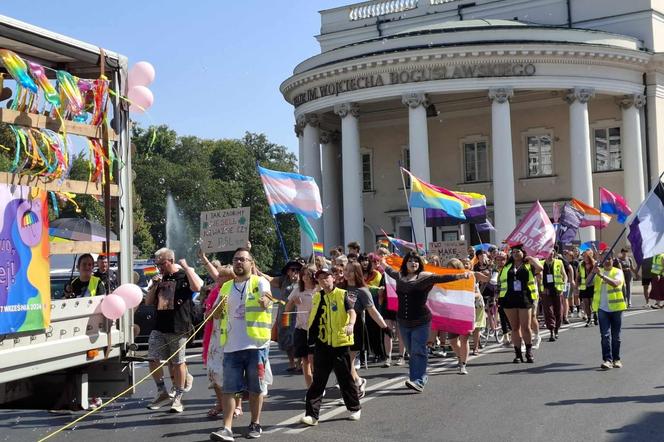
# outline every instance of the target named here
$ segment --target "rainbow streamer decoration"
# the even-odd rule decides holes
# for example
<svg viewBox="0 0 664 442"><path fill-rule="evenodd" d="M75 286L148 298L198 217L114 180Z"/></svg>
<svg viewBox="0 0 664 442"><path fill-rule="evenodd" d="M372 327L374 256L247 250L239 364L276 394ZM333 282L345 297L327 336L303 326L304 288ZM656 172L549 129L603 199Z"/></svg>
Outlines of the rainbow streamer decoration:
<svg viewBox="0 0 664 442"><path fill-rule="evenodd" d="M625 199L621 195L612 192L600 186L600 212L617 216L617 220L620 224L624 224L629 216L632 212Z"/></svg>
<svg viewBox="0 0 664 442"><path fill-rule="evenodd" d="M411 179L411 188L409 202L411 207L430 209L437 209L445 211L450 216L462 220L466 220L466 216L463 211L471 206L470 198L465 198L452 191L428 183L416 177L407 170L401 167L402 171L408 173Z"/></svg>
<svg viewBox="0 0 664 442"><path fill-rule="evenodd" d="M319 256L324 257L324 247L323 243L315 242L313 244L313 252L315 256Z"/></svg>
<svg viewBox="0 0 664 442"><path fill-rule="evenodd" d="M600 210L588 205L577 199L572 199L570 205L583 214L583 219L581 220L580 227L595 227L600 229L605 228L609 224L611 219L606 213L602 213Z"/></svg>

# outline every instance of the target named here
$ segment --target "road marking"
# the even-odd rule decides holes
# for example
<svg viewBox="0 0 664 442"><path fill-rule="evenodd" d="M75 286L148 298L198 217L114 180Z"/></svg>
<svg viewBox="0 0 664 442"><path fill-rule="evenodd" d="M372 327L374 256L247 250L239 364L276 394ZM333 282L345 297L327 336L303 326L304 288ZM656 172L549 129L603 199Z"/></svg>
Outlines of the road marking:
<svg viewBox="0 0 664 442"><path fill-rule="evenodd" d="M370 396L366 396L360 400L362 405L388 392L402 387L403 382L408 378L403 375L398 377L386 380L367 388L367 393L374 393ZM286 434L299 434L311 428L310 426L304 426L300 428L294 428L288 429L288 427L299 422L303 414L300 414L276 424L269 430L263 432L267 434L282 431ZM332 406L324 407L320 409L332 408L331 410L319 416L319 421L323 421L328 420L347 411L345 405L340 405L334 408L336 401L331 403ZM457 365L457 361L453 360L448 362L435 363L433 364L429 363L427 373L432 374L443 372ZM511 349L497 343L484 348L480 354L468 357L468 361L475 360L485 355L491 354ZM583 321L579 323L566 325L561 328L560 332L566 331L575 328L584 327L585 323ZM638 310L625 313L624 316L629 317L652 312L655 310Z"/></svg>

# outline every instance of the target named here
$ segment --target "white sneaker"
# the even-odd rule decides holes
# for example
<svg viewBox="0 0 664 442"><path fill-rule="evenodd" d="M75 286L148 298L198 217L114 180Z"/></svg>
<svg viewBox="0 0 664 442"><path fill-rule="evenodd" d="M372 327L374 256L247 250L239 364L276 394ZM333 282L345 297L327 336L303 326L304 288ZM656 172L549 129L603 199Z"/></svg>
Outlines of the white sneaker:
<svg viewBox="0 0 664 442"><path fill-rule="evenodd" d="M318 425L318 420L314 418L311 416L305 415L300 419L300 423L310 426L314 426Z"/></svg>
<svg viewBox="0 0 664 442"><path fill-rule="evenodd" d="M459 365L458 374L461 375L467 375L469 374L466 368L466 366L465 364L461 364Z"/></svg>
<svg viewBox="0 0 664 442"><path fill-rule="evenodd" d="M391 358L387 358L384 362L382 366L383 368L387 368L391 366L392 365L392 361Z"/></svg>
<svg viewBox="0 0 664 442"><path fill-rule="evenodd" d="M352 421L359 421L361 417L361 410L357 410L359 411L351 412L348 419Z"/></svg>
<svg viewBox="0 0 664 442"><path fill-rule="evenodd" d="M395 365L398 366L403 366L404 364L404 359L403 357L399 357L396 362Z"/></svg>
<svg viewBox="0 0 664 442"><path fill-rule="evenodd" d="M542 340L541 336L537 335L534 338L532 347L534 348L532 349L539 349Z"/></svg>
<svg viewBox="0 0 664 442"><path fill-rule="evenodd" d="M600 366L600 368L604 370L608 370L612 368L613 368L613 363L610 361L604 361Z"/></svg>
<svg viewBox="0 0 664 442"><path fill-rule="evenodd" d="M366 394L366 390L367 380L364 378L360 378L358 383L357 381L356 385L358 386L359 392L359 397L360 399L364 397Z"/></svg>
<svg viewBox="0 0 664 442"><path fill-rule="evenodd" d="M188 392L192 389L193 385L194 377L188 371L187 373L183 390L184 392Z"/></svg>
<svg viewBox="0 0 664 442"><path fill-rule="evenodd" d="M179 394L174 397L171 405L170 412L173 413L180 413L184 411L184 407L181 401L182 399L182 394Z"/></svg>

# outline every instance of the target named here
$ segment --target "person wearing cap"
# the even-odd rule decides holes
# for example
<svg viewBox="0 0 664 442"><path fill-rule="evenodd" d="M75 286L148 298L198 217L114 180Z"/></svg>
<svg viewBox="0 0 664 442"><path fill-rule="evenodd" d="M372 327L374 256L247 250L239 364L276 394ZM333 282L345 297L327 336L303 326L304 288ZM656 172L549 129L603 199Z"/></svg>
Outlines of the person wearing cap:
<svg viewBox="0 0 664 442"><path fill-rule="evenodd" d="M601 269L597 264L593 269L594 277L593 286L592 310L598 314L600 330L603 362L600 367L605 370L622 367L620 356L620 347L621 341L620 337L623 312L627 307L622 289L624 281L623 271L613 266L612 251L603 260Z"/></svg>
<svg viewBox="0 0 664 442"><path fill-rule="evenodd" d="M499 273L499 294L500 304L504 309L512 330L512 341L515 352L514 363L524 362L521 347L522 340L526 343L526 361L533 364L534 358L532 352L532 334L531 327L532 311L537 295L537 288L534 276L542 271L542 267L538 260L525 254L522 245L516 245L511 248L511 256L509 260Z"/></svg>
<svg viewBox="0 0 664 442"><path fill-rule="evenodd" d="M309 345L314 347L314 362L313 381L306 394L306 407L305 414L301 419L301 423L311 426L317 425L322 401L329 376L334 371L345 406L350 412L349 420L358 421L361 416L361 406L359 396L359 389L352 376L351 369L350 347L354 342L353 334L356 316L352 300L347 291L335 286L334 277L330 268L324 268L316 271L315 278L322 289L314 294L308 320L309 338Z"/></svg>

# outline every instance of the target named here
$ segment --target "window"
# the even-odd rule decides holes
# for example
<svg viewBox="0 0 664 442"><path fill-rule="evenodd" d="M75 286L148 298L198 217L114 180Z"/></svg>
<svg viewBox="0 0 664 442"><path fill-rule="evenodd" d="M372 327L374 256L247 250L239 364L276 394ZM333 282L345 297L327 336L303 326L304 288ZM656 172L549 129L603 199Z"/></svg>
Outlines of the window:
<svg viewBox="0 0 664 442"><path fill-rule="evenodd" d="M372 162L372 151L363 149L361 154L362 170L362 191L373 191L373 185Z"/></svg>
<svg viewBox="0 0 664 442"><path fill-rule="evenodd" d="M474 142L463 142L464 170L464 182L480 182L489 180L488 153L487 141L476 141Z"/></svg>
<svg viewBox="0 0 664 442"><path fill-rule="evenodd" d="M409 147L406 146L402 146L402 151L401 166L409 171L410 171L410 151ZM408 175L404 175L405 184L407 189L411 188L410 187L410 178Z"/></svg>
<svg viewBox="0 0 664 442"><path fill-rule="evenodd" d="M547 176L553 175L552 148L552 137L548 134L543 135L530 135L526 136L526 140L528 160L528 177Z"/></svg>
<svg viewBox="0 0 664 442"><path fill-rule="evenodd" d="M598 128L594 130L595 163L594 168L596 172L616 170L622 170L621 135L621 127L608 127L606 128Z"/></svg>

